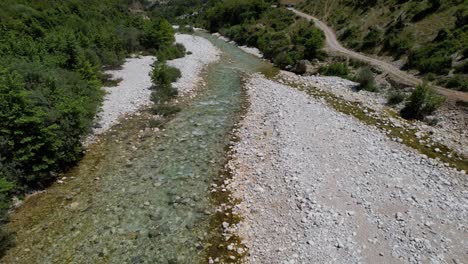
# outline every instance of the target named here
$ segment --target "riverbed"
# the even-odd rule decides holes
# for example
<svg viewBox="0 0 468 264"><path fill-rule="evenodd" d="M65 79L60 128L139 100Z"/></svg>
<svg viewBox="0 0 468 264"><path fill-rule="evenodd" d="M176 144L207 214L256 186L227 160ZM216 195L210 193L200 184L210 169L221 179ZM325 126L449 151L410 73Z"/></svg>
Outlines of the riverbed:
<svg viewBox="0 0 468 264"><path fill-rule="evenodd" d="M209 188L219 177L226 160L226 147L229 143L229 133L240 118L239 114L245 101L242 96L242 76L265 67L265 62L211 35L201 32L197 34L206 38L221 50L221 60L206 67L203 77L206 85L160 132L149 127L151 116L145 111L113 127L111 131L103 136L100 142L91 146L81 162L74 168L61 176L62 184L56 183L44 192L29 198L14 214L9 228L16 232L17 246L8 251L2 262L8 263L206 263L208 249L212 247L213 229L211 225L215 210Z"/></svg>

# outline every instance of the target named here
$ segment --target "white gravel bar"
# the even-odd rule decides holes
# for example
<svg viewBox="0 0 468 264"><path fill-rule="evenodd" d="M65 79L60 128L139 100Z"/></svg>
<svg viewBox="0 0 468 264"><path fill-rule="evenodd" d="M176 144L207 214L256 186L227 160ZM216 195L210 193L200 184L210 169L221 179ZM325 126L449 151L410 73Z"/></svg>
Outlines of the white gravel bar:
<svg viewBox="0 0 468 264"><path fill-rule="evenodd" d="M93 142L95 136L105 132L114 125L118 123L120 118L127 114L131 114L152 103L150 99L151 92L150 88L152 84L150 74L152 69L152 65L156 59L154 56L145 56L137 58L130 58L126 60L121 69L108 71L106 72L112 75L113 79L123 79L116 87L103 87L106 93L103 104L97 118L98 125L94 128L93 133L86 141L88 143ZM220 52L212 43L201 37L184 34L176 34L176 42L184 45L187 51L189 51L193 54L175 60L167 61L168 65L178 68L181 72L181 77L177 82L173 83L174 87L179 90L181 96L185 96L188 93L192 92L201 78L201 73L206 65L215 61L219 58Z"/></svg>
<svg viewBox="0 0 468 264"><path fill-rule="evenodd" d="M150 74L155 58L154 56L145 56L137 58L130 58L126 60L121 69L109 71L105 72L112 75L113 79L123 79L116 87L103 87L106 93L100 113L98 115L98 126L94 130L94 134L97 135L106 131L118 122L119 117L136 111L142 107L151 103L150 98L151 91L149 88L152 86L151 81Z"/></svg>
<svg viewBox="0 0 468 264"><path fill-rule="evenodd" d="M185 34L176 34L176 42L184 45L187 51L193 54L187 54L185 57L169 61L168 61L167 65L178 68L181 72L181 77L177 82L173 83L173 87L177 89L182 96L191 93L201 79L201 72L207 65L218 60L221 53L219 49L213 45L210 41L202 37Z"/></svg>
<svg viewBox="0 0 468 264"><path fill-rule="evenodd" d="M239 48L243 50L245 52L253 55L259 58L263 58L263 54L258 48L254 47L243 46L239 46Z"/></svg>
<svg viewBox="0 0 468 264"><path fill-rule="evenodd" d="M458 172L391 140L379 130L365 125L356 119L335 111L322 102L318 101L295 89L254 75L247 84L250 103L250 108L237 133L240 138L229 166L234 173L233 180L229 185L235 197L243 200L236 209L245 219L238 227L238 232L250 250L246 260L251 263L467 263L468 233L468 212L467 179L464 173Z"/></svg>

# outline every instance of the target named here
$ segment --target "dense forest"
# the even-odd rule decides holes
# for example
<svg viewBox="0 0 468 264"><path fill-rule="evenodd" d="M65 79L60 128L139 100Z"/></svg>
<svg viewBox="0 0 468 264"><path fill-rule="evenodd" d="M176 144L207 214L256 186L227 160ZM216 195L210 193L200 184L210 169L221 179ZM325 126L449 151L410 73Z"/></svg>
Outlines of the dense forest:
<svg viewBox="0 0 468 264"><path fill-rule="evenodd" d="M396 60L402 60L405 69L416 70L430 81L434 81L446 87L464 91L468 91L468 4L466 0L368 0L364 1L338 0L329 1L321 0L304 0L298 7L306 12L317 16L326 21L335 29L340 40L349 47L364 52L387 56L391 56Z"/></svg>
<svg viewBox="0 0 468 264"><path fill-rule="evenodd" d="M174 31L166 20L144 14L128 8L135 1L127 0L76 0L62 1L16 0L2 0L0 4L0 184L0 221L7 221L7 212L12 195L21 195L30 190L40 188L52 181L57 173L70 166L80 158L82 151L82 140L89 133L103 96L100 88L105 80L103 69L119 67L129 54L141 51L151 55L159 53L165 56L174 52ZM8 244L7 235L2 231L0 238L2 246Z"/></svg>

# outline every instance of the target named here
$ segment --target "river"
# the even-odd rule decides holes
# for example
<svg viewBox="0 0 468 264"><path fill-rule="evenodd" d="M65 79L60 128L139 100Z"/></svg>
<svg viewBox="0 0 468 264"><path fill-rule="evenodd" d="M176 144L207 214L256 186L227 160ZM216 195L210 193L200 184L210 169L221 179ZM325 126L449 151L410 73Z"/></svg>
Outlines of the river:
<svg viewBox="0 0 468 264"><path fill-rule="evenodd" d="M207 84L193 100L183 106L181 111L159 133L148 129L149 121L144 114L128 120L103 137L103 141L92 146L79 164L68 172L60 176L66 184L55 184L42 193L30 197L13 215L9 226L16 234L16 247L12 248L1 261L5 263L206 263L207 254L217 230L210 225L213 221L215 205L209 188L219 177L227 158L226 147L229 143L231 130L239 118L245 99L242 95L242 75L255 72L265 67L266 63L234 46L206 33L196 33L208 39L222 51L221 60L207 67L204 77Z"/></svg>

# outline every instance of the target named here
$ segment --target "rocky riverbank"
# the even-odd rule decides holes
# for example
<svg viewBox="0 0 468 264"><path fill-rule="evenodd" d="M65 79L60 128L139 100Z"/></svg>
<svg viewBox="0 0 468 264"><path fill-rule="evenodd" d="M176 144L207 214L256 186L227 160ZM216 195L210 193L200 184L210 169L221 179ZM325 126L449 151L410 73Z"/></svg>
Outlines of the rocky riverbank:
<svg viewBox="0 0 468 264"><path fill-rule="evenodd" d="M184 45L186 49L187 53L185 57L173 60L168 62L168 65L179 69L182 75L177 82L173 83L173 87L179 91L179 96L190 96L193 92L198 82L202 81L201 74L205 66L218 60L221 53L219 49L214 46L210 41L204 38L197 36L185 34L176 34L176 42Z"/></svg>
<svg viewBox="0 0 468 264"><path fill-rule="evenodd" d="M446 103L431 117L435 124L431 125L420 121L406 122L405 126L409 129L415 129L419 135L420 140L425 137L430 138L432 142L442 144L448 147L456 153L463 156L468 157L468 122L467 112L459 107L454 107L452 104ZM307 87L315 87L324 91L330 92L347 101L353 102L357 102L377 112L383 116L388 116L388 110L395 112L402 108L402 104L391 109L387 104L387 94L383 93L375 93L364 91L355 91L356 83L339 77L327 76L301 76L290 72L282 71L279 77L280 80L286 82L294 82ZM422 144L428 144L424 142L419 142ZM437 149L437 146L432 147Z"/></svg>
<svg viewBox="0 0 468 264"><path fill-rule="evenodd" d="M234 172L234 180L228 186L242 202L235 210L246 218L237 228L237 232L243 237L250 251L247 260L251 263L415 263L421 262L462 263L466 260L468 205L465 193L467 185L465 174L443 166L403 145L391 140L379 130L365 125L353 118L335 111L322 102L312 99L304 93L255 75L247 84L251 107L238 132L240 140L235 147L234 156L229 165Z"/></svg>
<svg viewBox="0 0 468 264"><path fill-rule="evenodd" d="M119 79L121 80L116 87L103 87L106 94L101 110L97 117L97 124L87 142L93 142L96 136L109 130L113 125L118 124L122 118L152 104L150 98L151 92L150 88L152 84L150 74L152 69L152 65L156 59L154 56L141 56L143 57L130 58L126 60L121 69L109 71L105 73L112 75L113 79ZM185 34L176 34L176 42L183 44L188 53L185 57L173 60L167 62L170 66L178 68L181 72L181 77L172 85L180 91L180 96L192 96L195 88L201 80L201 73L205 66L216 61L219 57L220 51L211 43L207 40L201 37Z"/></svg>

